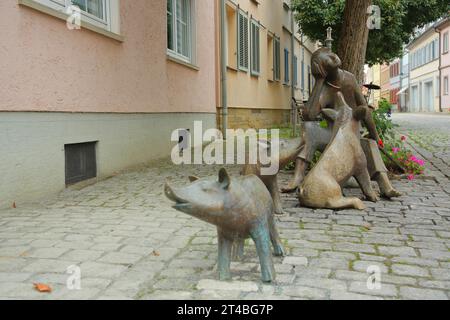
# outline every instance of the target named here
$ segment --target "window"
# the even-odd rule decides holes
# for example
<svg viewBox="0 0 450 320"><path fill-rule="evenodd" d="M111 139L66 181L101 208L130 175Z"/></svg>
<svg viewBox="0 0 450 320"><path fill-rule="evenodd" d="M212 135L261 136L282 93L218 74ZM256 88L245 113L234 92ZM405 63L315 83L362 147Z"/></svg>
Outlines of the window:
<svg viewBox="0 0 450 320"><path fill-rule="evenodd" d="M284 51L284 83L287 84L289 83L289 53L288 49L285 48Z"/></svg>
<svg viewBox="0 0 450 320"><path fill-rule="evenodd" d="M293 57L293 72L294 70L293 77L293 84L296 88L298 84L298 62L297 57L295 54Z"/></svg>
<svg viewBox="0 0 450 320"><path fill-rule="evenodd" d="M411 70L422 66L439 58L439 39L434 40L423 47L417 50L413 53L412 54L412 59Z"/></svg>
<svg viewBox="0 0 450 320"><path fill-rule="evenodd" d="M106 14L105 13L105 1L103 0L72 0L73 5L77 5L81 10L94 16L99 19L103 20Z"/></svg>
<svg viewBox="0 0 450 320"><path fill-rule="evenodd" d="M251 74L254 75L259 75L260 73L260 30L259 23L253 20L251 22Z"/></svg>
<svg viewBox="0 0 450 320"><path fill-rule="evenodd" d="M193 41L194 43L193 22L194 18L193 11L193 0L167 0L167 42L168 54L187 62L193 63Z"/></svg>
<svg viewBox="0 0 450 320"><path fill-rule="evenodd" d="M267 53L266 51L267 57L267 76L269 81L274 81L274 54L273 56L274 50L274 36L268 30L267 35Z"/></svg>
<svg viewBox="0 0 450 320"><path fill-rule="evenodd" d="M274 38L274 51L273 55L274 59L274 71L273 69L274 75L274 80L279 81L281 78L281 54L280 39L278 38Z"/></svg>
<svg viewBox="0 0 450 320"><path fill-rule="evenodd" d="M119 0L33 0L36 2L52 9L67 14L68 9L72 6L78 6L81 11L81 17L82 21L114 33L119 34L120 32L118 15L119 7Z"/></svg>
<svg viewBox="0 0 450 320"><path fill-rule="evenodd" d="M443 80L443 93L444 95L448 95L449 93L449 77L447 76L445 76Z"/></svg>
<svg viewBox="0 0 450 320"><path fill-rule="evenodd" d="M233 69L237 69L237 17L236 10L228 5L226 6L227 20L226 34L227 38L227 66Z"/></svg>
<svg viewBox="0 0 450 320"><path fill-rule="evenodd" d="M238 66L240 70L247 72L249 65L249 47L248 49L249 43L249 32L248 28L249 21L247 16L243 12L239 12L238 17Z"/></svg>
<svg viewBox="0 0 450 320"><path fill-rule="evenodd" d="M444 33L443 38L443 53L447 53L449 50L449 32L445 32L447 33Z"/></svg>
<svg viewBox="0 0 450 320"><path fill-rule="evenodd" d="M301 66L301 89L304 90L305 88L305 64L303 59L302 57ZM304 57L304 54L303 55Z"/></svg>

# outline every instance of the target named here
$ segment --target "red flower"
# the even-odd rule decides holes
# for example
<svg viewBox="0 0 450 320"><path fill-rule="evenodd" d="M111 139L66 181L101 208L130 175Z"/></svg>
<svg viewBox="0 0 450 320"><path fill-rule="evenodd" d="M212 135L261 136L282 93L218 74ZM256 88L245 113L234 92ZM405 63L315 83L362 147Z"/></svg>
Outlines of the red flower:
<svg viewBox="0 0 450 320"><path fill-rule="evenodd" d="M384 148L384 144L382 140L380 139L379 138L378 145L380 148Z"/></svg>
<svg viewBox="0 0 450 320"><path fill-rule="evenodd" d="M401 137L401 141L406 141L407 140L406 136L402 135Z"/></svg>

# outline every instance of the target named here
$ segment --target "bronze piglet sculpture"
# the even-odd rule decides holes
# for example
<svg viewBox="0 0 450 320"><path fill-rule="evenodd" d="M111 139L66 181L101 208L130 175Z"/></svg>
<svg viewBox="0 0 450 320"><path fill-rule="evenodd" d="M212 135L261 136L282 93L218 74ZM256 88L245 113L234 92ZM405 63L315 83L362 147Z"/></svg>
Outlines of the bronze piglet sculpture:
<svg viewBox="0 0 450 320"><path fill-rule="evenodd" d="M307 207L337 209L352 208L362 210L366 207L359 198L353 197L347 198L343 196L341 187L350 177L354 176L368 200L376 202L378 200L377 195L372 187L367 167L367 161L360 142L360 120L364 118L366 110L365 108L359 108L352 112L352 110L345 102L342 93L337 91L337 111L330 109L321 110L330 118L336 118L333 130L333 137L330 143L325 150L319 161L310 172L300 186L299 195L300 204Z"/></svg>
<svg viewBox="0 0 450 320"><path fill-rule="evenodd" d="M275 274L270 243L273 245L275 255L282 256L284 252L275 223L273 216L273 202L269 193L262 181L254 175L243 176L231 179L225 169L220 169L218 180L212 179L199 179L191 178L192 184L182 188L173 188L166 184L165 193L168 198L176 203L174 208L216 226L218 234L218 268L220 280L227 280L231 278L230 267L233 243L242 241L250 236L255 243L261 266L262 281L269 282L275 280Z"/></svg>
<svg viewBox="0 0 450 320"><path fill-rule="evenodd" d="M261 164L258 160L258 164L245 164L242 169L241 173L244 175L253 174L257 175L263 182L265 184L271 195L274 203L274 214L282 214L284 213L281 200L279 187L278 186L278 180L277 176L280 169L284 168L289 162L295 160L295 159L301 150L302 146L300 137L295 139L280 139L279 144L279 154L273 157L273 161L278 161L278 170L275 174L271 175L261 175ZM270 143L268 143L270 149Z"/></svg>

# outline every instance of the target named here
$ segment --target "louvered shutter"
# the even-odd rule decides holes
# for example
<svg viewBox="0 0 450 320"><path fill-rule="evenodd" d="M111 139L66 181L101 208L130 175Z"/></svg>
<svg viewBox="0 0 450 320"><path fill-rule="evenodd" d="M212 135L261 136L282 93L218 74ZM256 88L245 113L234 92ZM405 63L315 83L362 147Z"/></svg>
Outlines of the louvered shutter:
<svg viewBox="0 0 450 320"><path fill-rule="evenodd" d="M238 44L239 48L238 53L238 63L239 69L244 71L248 71L249 63L249 35L248 18L241 12L239 12L238 17Z"/></svg>
<svg viewBox="0 0 450 320"><path fill-rule="evenodd" d="M281 56L280 49L280 41L278 38L274 38L274 54L273 52L274 58L274 79L277 81L281 80L280 79L280 54Z"/></svg>
<svg viewBox="0 0 450 320"><path fill-rule="evenodd" d="M259 25L256 21L252 21L251 24L251 70L252 74L257 75L259 75L260 71L260 30Z"/></svg>

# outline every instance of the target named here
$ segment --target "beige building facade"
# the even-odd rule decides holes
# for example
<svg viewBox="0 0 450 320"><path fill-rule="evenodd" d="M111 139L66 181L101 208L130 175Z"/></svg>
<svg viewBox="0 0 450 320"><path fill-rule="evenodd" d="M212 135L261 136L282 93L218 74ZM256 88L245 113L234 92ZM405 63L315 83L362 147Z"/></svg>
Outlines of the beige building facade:
<svg viewBox="0 0 450 320"><path fill-rule="evenodd" d="M413 41L408 45L409 53L410 75L409 85L410 99L410 112L439 112L440 82L439 75L439 39L439 34L432 25Z"/></svg>
<svg viewBox="0 0 450 320"><path fill-rule="evenodd" d="M380 67L380 85L381 89L380 94L380 100L383 99L387 100L389 103L390 99L390 87L391 89L390 80L390 69L389 64L382 64Z"/></svg>
<svg viewBox="0 0 450 320"><path fill-rule="evenodd" d="M316 45L300 35L297 24L292 21L293 17L290 7L290 1L284 0L262 1L236 0L226 0L227 73L228 128L269 128L273 126L289 125L292 105L292 94L298 101L307 100L312 89L313 81L311 74L310 62L312 53L316 50ZM219 108L218 115L223 112Z"/></svg>

